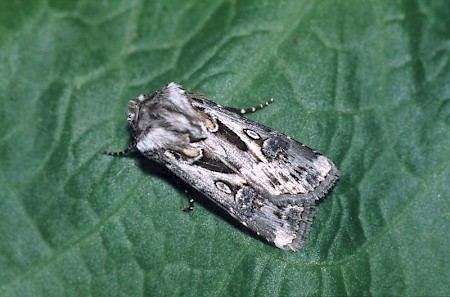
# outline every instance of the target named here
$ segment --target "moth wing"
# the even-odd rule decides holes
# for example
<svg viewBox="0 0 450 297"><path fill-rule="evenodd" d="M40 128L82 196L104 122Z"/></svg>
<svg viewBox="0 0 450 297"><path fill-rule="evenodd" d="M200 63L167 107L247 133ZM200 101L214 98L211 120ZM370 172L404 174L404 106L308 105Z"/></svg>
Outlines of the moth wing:
<svg viewBox="0 0 450 297"><path fill-rule="evenodd" d="M334 185L338 178L338 170L332 161L310 148L283 134L260 124L242 117L236 113L230 112L210 101L205 101L205 111L217 126L216 131L206 140L204 150L208 151L222 162L226 164L251 184L258 190L276 203L279 195L279 203L290 202L289 195L307 198L311 197L317 200L323 197Z"/></svg>
<svg viewBox="0 0 450 297"><path fill-rule="evenodd" d="M315 202L322 197L334 184L337 179L337 169L331 161L309 148L278 132L242 117L219 106L203 98L194 104L205 117L207 134L205 139L191 143L193 149L198 150L199 155L194 158L184 156L178 152L166 151L158 158L173 172L224 209L244 225L280 248L297 250L302 246L310 228L314 214Z"/></svg>
<svg viewBox="0 0 450 297"><path fill-rule="evenodd" d="M297 250L301 247L309 229L315 205L315 199L306 199L299 197L296 205L290 205L282 207L270 201L250 185L239 175L235 173L224 173L212 171L198 164L190 164L180 159L168 152L166 155L168 163L165 164L172 172L184 180L197 190L209 198L233 217L258 235L273 243L279 248Z"/></svg>

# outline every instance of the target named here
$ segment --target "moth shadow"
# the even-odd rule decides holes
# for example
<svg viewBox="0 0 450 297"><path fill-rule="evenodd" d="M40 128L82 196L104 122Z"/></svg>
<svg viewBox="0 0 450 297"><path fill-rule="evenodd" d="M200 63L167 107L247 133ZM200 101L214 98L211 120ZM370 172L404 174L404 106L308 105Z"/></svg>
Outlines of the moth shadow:
<svg viewBox="0 0 450 297"><path fill-rule="evenodd" d="M140 169L147 174L162 177L174 187L177 191L186 196L186 206L188 206L188 201L190 198L194 199L195 204L200 204L235 228L259 241L269 245L271 244L249 229L244 226L236 219L232 217L229 213L203 194L191 186L186 182L174 174L164 166L145 157L137 153L134 153L130 156L138 160ZM192 211L195 211L195 206Z"/></svg>

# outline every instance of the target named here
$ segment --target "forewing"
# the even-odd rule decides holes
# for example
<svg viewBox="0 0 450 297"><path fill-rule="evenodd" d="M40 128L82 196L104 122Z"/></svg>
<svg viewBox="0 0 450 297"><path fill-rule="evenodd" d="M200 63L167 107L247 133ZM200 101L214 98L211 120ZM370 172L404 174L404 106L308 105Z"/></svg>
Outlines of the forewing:
<svg viewBox="0 0 450 297"><path fill-rule="evenodd" d="M226 110L207 100L196 100L193 105L204 118L207 135L205 139L191 143L193 149L199 152L194 158L175 151L166 151L159 156L170 170L223 208L244 225L280 248L296 250L301 247L309 231L314 213L315 201L323 196L334 184L337 178L337 169L331 161L311 149L284 135Z"/></svg>

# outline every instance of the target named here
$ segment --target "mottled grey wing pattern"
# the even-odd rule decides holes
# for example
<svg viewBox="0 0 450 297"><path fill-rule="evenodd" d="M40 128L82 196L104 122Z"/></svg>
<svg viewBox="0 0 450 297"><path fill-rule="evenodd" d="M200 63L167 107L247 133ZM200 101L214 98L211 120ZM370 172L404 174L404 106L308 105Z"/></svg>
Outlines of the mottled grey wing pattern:
<svg viewBox="0 0 450 297"><path fill-rule="evenodd" d="M201 156L190 158L175 151L165 151L160 157L169 169L215 202L243 224L280 248L297 250L302 246L310 228L314 214L315 201L324 196L337 180L337 169L331 161L309 148L284 135L227 110L206 99L192 97L193 106L205 117L207 137L200 141L191 142L191 145L201 151Z"/></svg>

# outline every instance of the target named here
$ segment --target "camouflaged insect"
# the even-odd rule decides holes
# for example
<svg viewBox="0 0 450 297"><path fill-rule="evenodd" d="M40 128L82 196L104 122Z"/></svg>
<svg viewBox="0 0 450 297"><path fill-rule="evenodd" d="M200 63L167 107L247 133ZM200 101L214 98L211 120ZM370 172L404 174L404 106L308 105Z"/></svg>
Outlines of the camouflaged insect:
<svg viewBox="0 0 450 297"><path fill-rule="evenodd" d="M140 96L128 102L128 121L133 137L127 149L120 152L107 152L108 155L122 155L134 149L139 150L145 157L165 165L171 171L225 210L245 226L277 247L297 251L303 245L312 223L316 201L323 197L333 186L338 178L338 171L335 165L327 158L298 142L278 132L240 116L258 110L268 105L271 101L257 107L242 109L223 107L198 94L186 92L179 84L171 83L162 89L145 95ZM193 210L193 201L191 198L189 207L184 210Z"/></svg>

